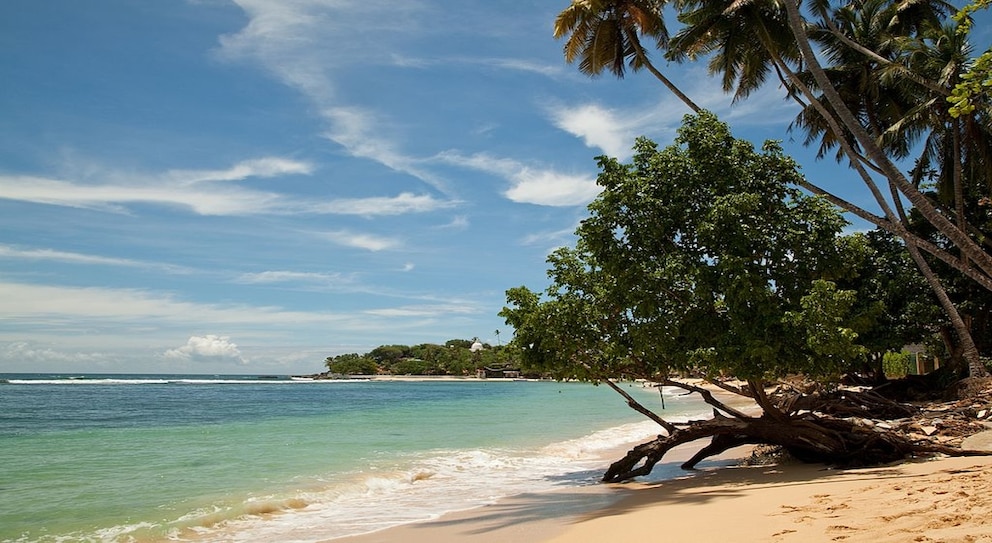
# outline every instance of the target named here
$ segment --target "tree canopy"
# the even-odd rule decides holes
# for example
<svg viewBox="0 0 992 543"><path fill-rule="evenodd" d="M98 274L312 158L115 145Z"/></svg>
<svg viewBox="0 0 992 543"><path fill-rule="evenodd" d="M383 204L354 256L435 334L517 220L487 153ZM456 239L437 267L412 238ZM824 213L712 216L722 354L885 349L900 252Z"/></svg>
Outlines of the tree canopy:
<svg viewBox="0 0 992 543"><path fill-rule="evenodd" d="M639 139L631 165L601 156L599 182L604 190L590 206L590 216L579 225L577 247L558 249L549 258L551 283L544 300L524 287L510 290L503 315L514 328L526 356L538 358L559 377L633 376L652 379L695 367L711 374L723 372L742 378L759 379L792 372L812 374L834 373L861 354L855 332L842 323L854 304L853 291L840 291L832 281L843 277L850 256L838 236L845 223L830 203L796 189L801 177L794 163L771 141L758 151L749 142L733 138L727 125L706 113L687 117L674 144L661 150L649 140Z"/></svg>
<svg viewBox="0 0 992 543"><path fill-rule="evenodd" d="M606 383L624 394L610 379L635 376L701 393L721 413L712 419L680 426L664 420L625 394L630 405L662 425L669 433L635 448L608 470L605 480L621 480L646 473L668 450L683 443L711 436L714 441L686 463L689 468L701 459L743 443L776 443L800 459L860 464L895 460L915 452L936 450L899 435L866 430L849 420L816 413L820 407L796 408L802 395L775 399L766 390L766 381L796 373L837 383L839 374L865 367L870 348L860 341L859 331L875 332L873 348L884 348L903 338L877 333L880 317L905 308L887 297L888 284L876 280L867 260L890 256L884 243L840 234L846 222L827 200L799 191L802 175L776 142L766 142L760 149L731 135L729 127L708 112L687 116L673 145L661 148L647 139L638 140L629 165L608 157L599 158L601 193L589 207L590 216L578 226L576 247L558 249L548 257L550 285L542 294L522 286L508 290L502 317L517 330L513 342L525 360L556 377ZM712 379L726 374L745 381L736 391L755 400L761 415L752 416L725 405L704 390L671 377L687 371Z"/></svg>
<svg viewBox="0 0 992 543"><path fill-rule="evenodd" d="M414 345L403 345L397 344L381 345L364 354L350 353L326 358L325 364L330 373L344 375L374 375L381 374L404 375L444 375L457 376L474 375L478 369L488 366L499 367L510 364L513 349L508 346L495 346L484 344L482 350L472 352L471 347L474 341L462 339L451 339L443 344L425 343Z"/></svg>
<svg viewBox="0 0 992 543"><path fill-rule="evenodd" d="M567 62L579 61L580 70L592 76L607 71L622 77L626 61L633 70L647 68L658 76L646 49L653 46L670 60L682 62L706 59L711 73L720 77L725 90L741 100L776 78L788 97L802 107L792 127L805 133L807 144L819 146L821 157L833 152L852 166L852 178L867 185L877 205L877 212L850 202L804 178L801 186L899 238L947 317L949 351L967 361L973 374L984 374L969 324L973 318L959 296L947 292L948 277L939 277L933 266L952 270L992 293L992 253L989 234L992 180L992 102L988 100L990 48L976 57L970 38L970 14L989 5L986 0L978 0L958 13L945 1L899 2L892 0L860 0L856 2L703 1L575 0L556 19L555 36L565 40L564 55ZM699 107L664 78L662 82L696 112ZM907 206L931 232L925 237L912 224ZM681 26L671 35L664 17L674 15ZM647 48L640 40L650 38Z"/></svg>

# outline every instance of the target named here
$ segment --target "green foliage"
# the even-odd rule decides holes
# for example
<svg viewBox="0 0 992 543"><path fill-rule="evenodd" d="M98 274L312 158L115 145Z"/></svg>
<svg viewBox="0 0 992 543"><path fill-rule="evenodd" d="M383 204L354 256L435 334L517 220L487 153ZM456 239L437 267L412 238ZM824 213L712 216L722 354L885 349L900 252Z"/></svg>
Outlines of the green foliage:
<svg viewBox="0 0 992 543"><path fill-rule="evenodd" d="M345 375L373 375L378 373L378 367L375 361L367 356L360 355L356 353L350 353L326 358L326 365L328 369L331 373Z"/></svg>
<svg viewBox="0 0 992 543"><path fill-rule="evenodd" d="M954 117L959 117L973 113L979 106L980 101L988 102L988 98L992 90L992 49L986 51L972 61L968 70L961 74L960 81L955 85L947 99L950 104L949 112Z"/></svg>
<svg viewBox="0 0 992 543"><path fill-rule="evenodd" d="M591 216L580 223L576 248L561 248L549 257L551 284L542 296L524 287L510 288L502 315L516 330L514 342L525 354L525 360L540 365L558 378L596 379L621 375L651 377L697 368L709 373L726 372L742 378L760 378L791 372L834 374L863 354L853 330L843 324L853 305L853 294L827 282L843 274L847 246L838 242L838 235L845 222L827 202L804 195L794 187L801 179L794 163L771 141L758 151L748 142L733 138L727 126L708 113L686 117L675 144L660 151L652 141L638 140L632 165L600 157L602 194L589 206Z"/></svg>
<svg viewBox="0 0 992 543"><path fill-rule="evenodd" d="M425 343L412 346L402 345L382 345L363 355L353 353L327 358L326 364L330 372L348 375L368 375L382 373L397 375L449 375L456 376L475 375L476 370L484 366L500 366L508 364L517 365L519 360L511 347L496 347L486 344L483 350L474 353L470 350L473 340L453 339L442 345L430 343Z"/></svg>
<svg viewBox="0 0 992 543"><path fill-rule="evenodd" d="M896 352L890 351L883 354L883 367L886 377L893 379L904 377L909 374L914 364L914 356L908 352Z"/></svg>
<svg viewBox="0 0 992 543"><path fill-rule="evenodd" d="M848 273L837 281L839 287L858 292L857 300L853 308L850 326L859 333L859 342L878 358L884 352L901 349L906 344L921 343L934 334L936 325L943 322L942 313L924 279L914 268L905 246L894 236L880 229L843 237L841 242L851 247L847 252L851 259L845 266Z"/></svg>
<svg viewBox="0 0 992 543"><path fill-rule="evenodd" d="M404 345L382 345L372 350L367 355L383 366L390 366L400 360L412 356L412 354L409 347Z"/></svg>
<svg viewBox="0 0 992 543"><path fill-rule="evenodd" d="M860 360L867 354L867 349L857 343L858 334L848 326L857 295L856 291L846 290L838 290L834 283L823 280L816 280L808 294L803 297L800 303L800 309L796 311L786 311L783 321L792 327L792 334L805 337L807 346L811 355L809 364L806 369L806 373L829 376L833 372L850 367L852 361Z"/></svg>

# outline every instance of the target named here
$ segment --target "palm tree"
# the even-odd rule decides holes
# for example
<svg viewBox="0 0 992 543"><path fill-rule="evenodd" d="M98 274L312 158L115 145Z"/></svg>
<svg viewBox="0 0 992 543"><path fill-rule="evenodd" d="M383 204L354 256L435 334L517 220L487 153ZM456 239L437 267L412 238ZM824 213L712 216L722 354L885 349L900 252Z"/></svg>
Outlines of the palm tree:
<svg viewBox="0 0 992 543"><path fill-rule="evenodd" d="M965 268L968 264L966 259L973 259L984 274L992 276L992 256L939 211L916 186L911 183L885 152L879 142L872 138L833 85L811 45L806 24L796 4L785 2L789 23L813 81L822 93L824 100L815 104L829 103L835 117L826 119L835 135L848 131L864 152L864 156L853 148L844 136L837 139L882 208L895 233L903 239L912 258L926 279L952 324L960 343L960 353L968 363L969 373L973 376L987 375L979 360L979 354L970 333L969 328L921 253L920 248L902 220L902 212L893 212L893 206L901 209L901 198L905 197L923 217L949 239L961 252ZM892 204L885 200L874 181L862 168L868 164L883 175L888 182L892 193ZM826 116L830 114L822 106L818 111Z"/></svg>
<svg viewBox="0 0 992 543"><path fill-rule="evenodd" d="M668 34L662 14L663 0L572 0L571 5L562 11L555 20L554 35L557 40L567 37L564 49L565 60L570 64L579 59L579 70L587 75L596 76L608 71L618 78L623 78L628 64L635 71L647 69L691 109L698 113L701 109L650 62L647 52L639 40L641 35L653 38L660 50L667 48Z"/></svg>
<svg viewBox="0 0 992 543"><path fill-rule="evenodd" d="M769 74L774 72L779 81L789 87L788 78L782 70L784 66L796 64L800 61L793 36L786 22L781 0L678 0L679 19L685 26L670 41L667 54L668 58L681 62L712 54L708 66L711 74L721 74L724 92L733 91L735 101L746 97L765 83Z"/></svg>

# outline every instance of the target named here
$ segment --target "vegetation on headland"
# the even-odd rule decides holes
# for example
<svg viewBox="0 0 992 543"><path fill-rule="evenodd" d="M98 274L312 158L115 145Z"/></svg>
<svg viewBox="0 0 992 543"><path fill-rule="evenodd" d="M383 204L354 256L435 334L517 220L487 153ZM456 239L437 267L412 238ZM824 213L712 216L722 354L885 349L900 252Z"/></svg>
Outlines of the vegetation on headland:
<svg viewBox="0 0 992 543"><path fill-rule="evenodd" d="M558 377L612 384L612 378L638 377L700 393L714 408L714 419L674 425L627 396L630 405L659 423L668 433L633 449L603 477L614 482L646 473L674 446L706 437L713 441L685 466L745 442L778 445L799 459L838 464L879 463L929 453L970 454L895 424L863 424L862 420L910 417L914 408L884 376L885 355L910 342L929 341L947 364L933 385L947 385L966 375L978 380L989 375L981 360L992 353L992 243L992 104L987 93L961 90L958 84L985 72L979 62L971 62L967 30L950 22L951 7L941 2L906 3L878 0L849 3L740 2L623 0L573 0L556 21L555 36L566 39L565 58L590 75L647 69L692 109L673 145L662 149L648 140L638 140L631 165L601 156L600 193L578 230L576 247L559 249L549 257L551 286L539 294L521 286L508 291L502 317L517 330L513 342L526 361ZM744 98L774 76L802 110L792 125L825 155L834 152L851 166L852 177L869 188L880 211L874 212L830 193L805 177L774 141L760 148L732 136L729 127L701 109L654 66L640 38L649 38L667 59L680 62L708 58L710 71L722 77L724 89ZM673 379L688 372L700 375L726 390L751 398L759 409L757 415L732 408L701 388ZM877 231L844 236L840 208L878 227ZM684 27L670 36L663 19L666 3ZM878 389L840 387L853 379ZM781 380L800 375L802 386ZM966 391L985 388L970 381Z"/></svg>
<svg viewBox="0 0 992 543"><path fill-rule="evenodd" d="M474 340L452 339L443 344L425 343L414 345L382 345L364 354L350 353L329 357L324 361L328 371L324 377L339 376L409 375L428 376L476 376L480 370L487 368L504 368L518 370L522 375L539 376L533 368L520 367L520 357L511 355L513 348L499 345L495 346L480 342L473 350Z"/></svg>

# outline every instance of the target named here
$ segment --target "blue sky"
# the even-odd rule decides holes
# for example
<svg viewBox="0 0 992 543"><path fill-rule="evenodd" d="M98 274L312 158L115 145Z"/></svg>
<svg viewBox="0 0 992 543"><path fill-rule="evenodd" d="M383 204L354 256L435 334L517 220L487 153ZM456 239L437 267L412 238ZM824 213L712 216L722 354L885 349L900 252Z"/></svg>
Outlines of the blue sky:
<svg viewBox="0 0 992 543"><path fill-rule="evenodd" d="M634 138L643 134L667 145L686 110L645 71L622 80L586 78L562 61L561 44L551 37L552 21L568 1L344 0L207 0L145 1L5 0L0 12L0 372L41 371L80 372L304 373L319 371L326 356L368 350L387 343L413 344L476 336L493 344L513 334L497 315L509 287L544 288L547 253L566 243L595 193L596 155L627 157ZM734 106L700 65L670 66L658 63L691 97L732 124L739 138L783 140L813 180L861 203L868 198L845 169L817 162L786 128L796 111L774 87Z"/></svg>

